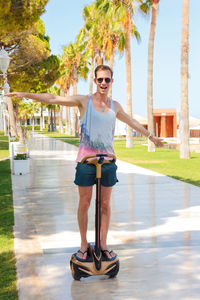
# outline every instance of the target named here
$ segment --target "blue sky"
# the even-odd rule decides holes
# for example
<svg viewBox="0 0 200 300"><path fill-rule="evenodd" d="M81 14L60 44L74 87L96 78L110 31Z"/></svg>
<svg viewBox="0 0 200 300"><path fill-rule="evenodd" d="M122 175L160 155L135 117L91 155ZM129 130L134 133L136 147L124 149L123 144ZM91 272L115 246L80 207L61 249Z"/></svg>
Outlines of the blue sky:
<svg viewBox="0 0 200 300"><path fill-rule="evenodd" d="M160 0L155 39L154 80L154 108L176 108L178 113L180 110L180 92L181 86L180 82L181 36L182 8L182 0ZM46 32L50 37L50 44L52 53L57 55L62 54L62 48L70 42L73 42L80 29L83 25L82 11L84 6L94 2L91 0L77 0L73 1L61 0L50 0L46 7L46 11L42 17L46 28ZM150 24L150 18L137 15L135 17L135 23L141 36L141 42L138 44L137 40L132 39L131 45L132 53L132 101L133 113L145 116L147 115L146 99L147 97L147 62L148 40ZM200 93L199 89L200 85L200 33L199 35L200 21L199 15L200 7L200 0L190 0L190 30L189 81L189 110L191 116L200 118L200 107L199 103ZM121 103L126 110L126 84L125 61L125 54L121 57L117 53L115 57L114 70L113 98ZM89 90L89 85L87 81L81 80L78 84L78 94L88 94Z"/></svg>

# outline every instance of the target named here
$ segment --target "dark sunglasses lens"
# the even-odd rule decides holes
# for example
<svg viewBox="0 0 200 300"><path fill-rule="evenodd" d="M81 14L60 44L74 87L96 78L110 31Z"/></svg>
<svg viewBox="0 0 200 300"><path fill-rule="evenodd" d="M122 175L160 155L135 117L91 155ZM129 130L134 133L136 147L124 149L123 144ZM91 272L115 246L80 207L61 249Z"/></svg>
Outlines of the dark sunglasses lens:
<svg viewBox="0 0 200 300"><path fill-rule="evenodd" d="M104 79L104 78L97 78L98 83L102 83ZM111 79L112 78L105 78L105 80L106 83L110 83Z"/></svg>

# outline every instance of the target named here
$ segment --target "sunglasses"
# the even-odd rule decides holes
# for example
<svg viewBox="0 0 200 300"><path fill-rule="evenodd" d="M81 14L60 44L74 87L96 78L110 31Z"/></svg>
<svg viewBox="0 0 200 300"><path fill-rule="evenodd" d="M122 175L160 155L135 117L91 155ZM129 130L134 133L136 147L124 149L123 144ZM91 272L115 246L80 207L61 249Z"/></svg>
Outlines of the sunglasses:
<svg viewBox="0 0 200 300"><path fill-rule="evenodd" d="M102 83L103 81L104 79L106 83L110 83L111 82L111 78L98 78L96 79L98 83Z"/></svg>

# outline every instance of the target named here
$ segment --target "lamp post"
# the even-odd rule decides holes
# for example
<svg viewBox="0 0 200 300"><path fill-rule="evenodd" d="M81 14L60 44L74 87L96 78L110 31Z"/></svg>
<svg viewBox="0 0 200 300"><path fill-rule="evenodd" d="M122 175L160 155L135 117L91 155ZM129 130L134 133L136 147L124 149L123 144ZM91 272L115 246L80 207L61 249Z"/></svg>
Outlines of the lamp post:
<svg viewBox="0 0 200 300"><path fill-rule="evenodd" d="M0 90L0 131L4 131L4 124L3 120L4 120L3 116L3 112L4 108L3 110L4 106L3 97L3 92L4 91Z"/></svg>
<svg viewBox="0 0 200 300"><path fill-rule="evenodd" d="M7 75L6 77L7 70L9 66L10 60L10 58L3 46L2 49L0 51L0 70L3 74L4 83L3 87L2 96L7 93L11 90L7 81ZM8 115L7 109L7 105L6 101L4 101L3 97L1 97L2 99L1 104L0 102L1 107L0 112L0 125L1 129L3 126L4 130L6 136L8 132L8 126L7 126L9 118Z"/></svg>
<svg viewBox="0 0 200 300"><path fill-rule="evenodd" d="M10 58L8 54L4 48L3 46L2 49L0 51L0 69L3 74L3 78L5 79L7 71L9 66L10 60Z"/></svg>

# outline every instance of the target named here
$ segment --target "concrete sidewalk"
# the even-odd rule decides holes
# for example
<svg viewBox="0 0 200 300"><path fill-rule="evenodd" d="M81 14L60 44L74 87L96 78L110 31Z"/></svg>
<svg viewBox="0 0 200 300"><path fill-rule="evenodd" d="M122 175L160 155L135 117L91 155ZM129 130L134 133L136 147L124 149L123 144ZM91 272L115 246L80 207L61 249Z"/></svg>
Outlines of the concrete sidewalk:
<svg viewBox="0 0 200 300"><path fill-rule="evenodd" d="M80 241L76 217L78 202L77 186L73 185L77 148L73 146L54 139L35 134L29 141L29 146L31 157L31 169L28 175L12 175L15 216L15 249L17 261L19 300L66 300L70 299L121 300L146 299L150 300L159 299L173 300L178 299L200 299L200 188L161 175L118 160L118 176L119 182L114 189L112 197L112 215L108 242L118 254L120 261L120 270L118 276L114 279L108 279L103 276L85 279L77 282L73 280L69 265L71 254L78 250ZM88 241L94 241L94 200L89 212L89 224Z"/></svg>

